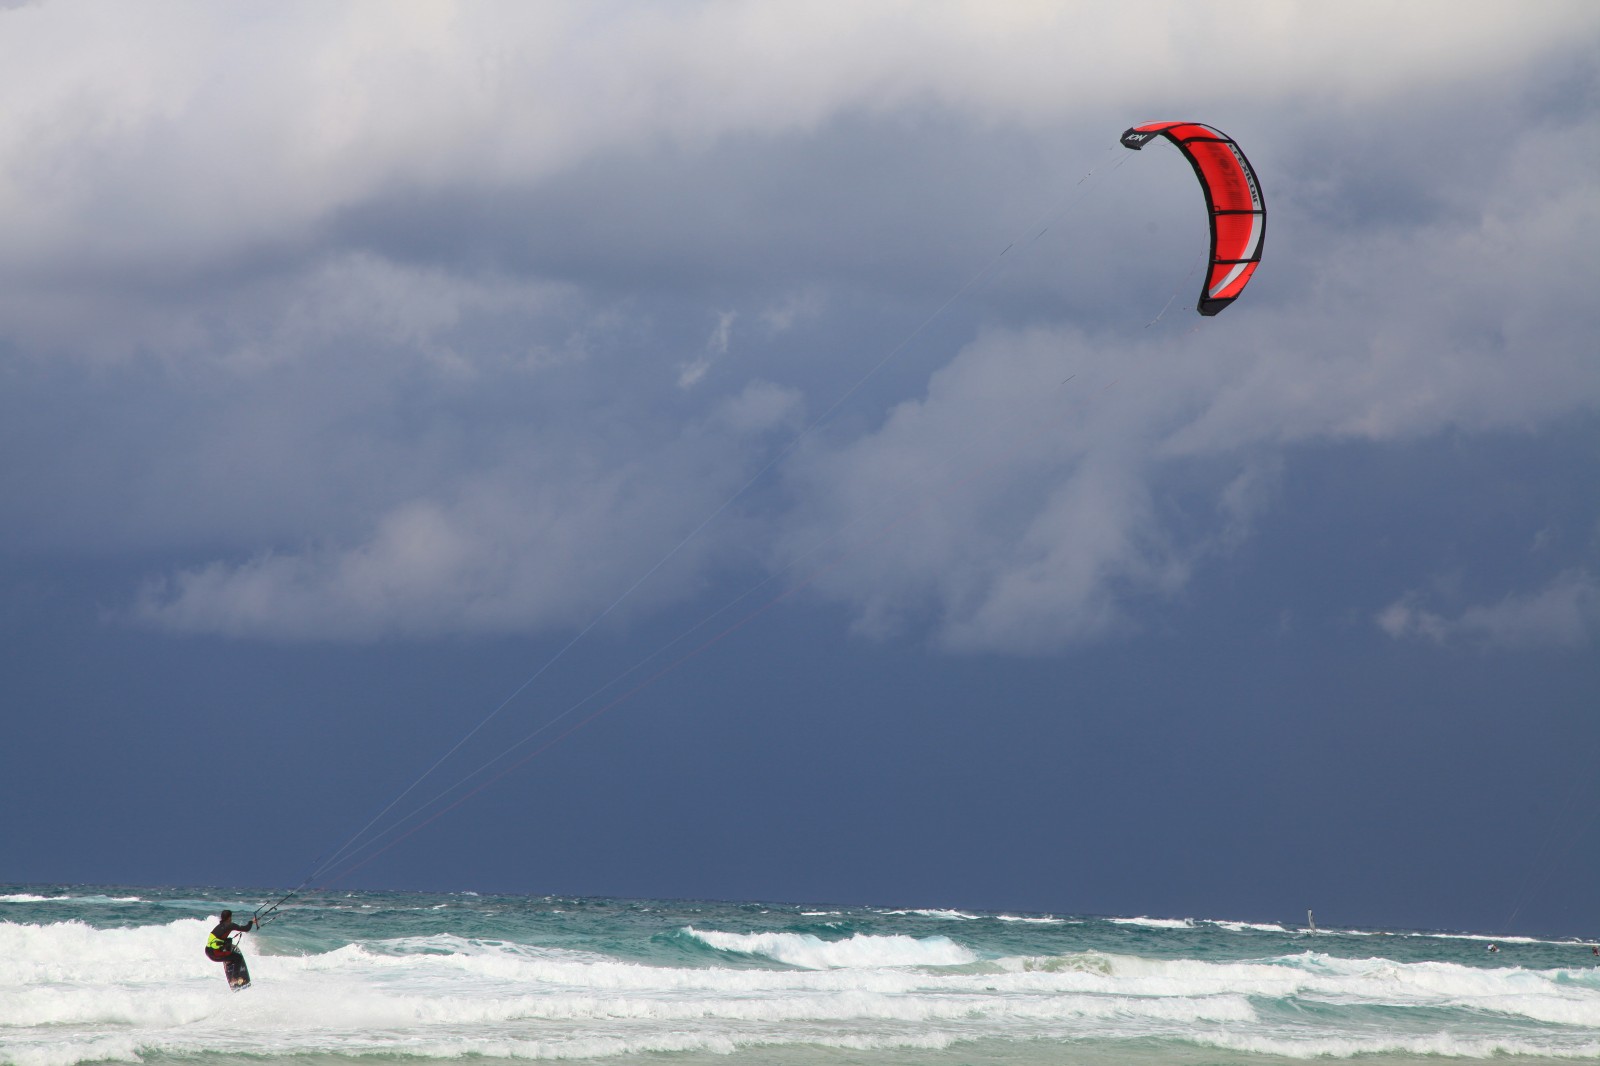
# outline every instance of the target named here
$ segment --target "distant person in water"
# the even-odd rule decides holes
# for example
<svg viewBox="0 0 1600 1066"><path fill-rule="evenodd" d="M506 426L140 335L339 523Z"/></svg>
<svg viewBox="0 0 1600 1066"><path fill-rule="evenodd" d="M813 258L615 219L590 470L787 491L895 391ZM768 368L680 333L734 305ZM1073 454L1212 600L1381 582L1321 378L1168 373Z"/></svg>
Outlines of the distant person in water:
<svg viewBox="0 0 1600 1066"><path fill-rule="evenodd" d="M1492 953L1497 953L1499 949L1496 943L1491 943L1486 950Z"/></svg>
<svg viewBox="0 0 1600 1066"><path fill-rule="evenodd" d="M205 954L214 961L226 963L240 958L235 945L229 938L234 932L248 932L257 925L256 921L252 919L242 926L233 923L231 910L223 909L220 914L220 921L211 931L206 943Z"/></svg>

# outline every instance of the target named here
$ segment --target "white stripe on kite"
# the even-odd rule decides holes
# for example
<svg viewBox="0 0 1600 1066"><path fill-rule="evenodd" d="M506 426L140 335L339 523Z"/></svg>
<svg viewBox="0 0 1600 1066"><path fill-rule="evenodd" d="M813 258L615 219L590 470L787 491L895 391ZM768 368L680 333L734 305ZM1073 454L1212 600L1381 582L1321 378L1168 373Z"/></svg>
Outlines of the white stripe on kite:
<svg viewBox="0 0 1600 1066"><path fill-rule="evenodd" d="M1248 259L1256 254L1260 244L1262 216L1254 213L1244 256L1240 258ZM1235 263L1226 276L1208 291L1208 297L1215 298L1230 285L1249 264L1248 262Z"/></svg>

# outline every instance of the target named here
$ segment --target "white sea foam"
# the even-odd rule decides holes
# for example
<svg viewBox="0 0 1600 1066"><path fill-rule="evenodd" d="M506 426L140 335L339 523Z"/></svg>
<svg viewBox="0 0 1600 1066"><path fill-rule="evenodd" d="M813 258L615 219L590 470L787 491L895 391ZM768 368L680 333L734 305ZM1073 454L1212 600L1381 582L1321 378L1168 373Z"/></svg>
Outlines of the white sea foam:
<svg viewBox="0 0 1600 1066"><path fill-rule="evenodd" d="M1274 923L1255 923L1238 921L1208 920L1207 924L1235 932L1256 931L1260 932L1287 933L1288 931L1284 926Z"/></svg>
<svg viewBox="0 0 1600 1066"><path fill-rule="evenodd" d="M843 940L828 941L811 934L772 932L743 934L691 928L684 929L685 934L719 950L764 956L789 965L812 969L889 967L902 966L954 966L971 964L979 958L972 952L941 936L919 939L902 935L877 936L858 934Z"/></svg>
<svg viewBox="0 0 1600 1066"><path fill-rule="evenodd" d="M1422 1056L1452 1059L1497 1059L1509 1056L1570 1059L1591 1059L1600 1057L1600 1041L1577 1042L1550 1040L1528 1035L1518 1036L1472 1037L1449 1033L1406 1036L1391 1034L1370 1034L1306 1039L1297 1035L1243 1034L1223 1028L1209 1031L1196 1031L1188 1037L1192 1042L1209 1047L1296 1059L1347 1059L1359 1056Z"/></svg>
<svg viewBox="0 0 1600 1066"><path fill-rule="evenodd" d="M912 909L884 911L887 916L913 916L938 920L959 921L973 921L992 920L1010 922L1041 924L1065 924L1065 919L1049 916L1021 916L1005 914L982 915L949 909Z"/></svg>
<svg viewBox="0 0 1600 1066"><path fill-rule="evenodd" d="M96 903L142 903L147 901L139 897L111 897L99 894L83 896L62 895L58 896L44 896L28 893L18 893L0 896L0 903L50 903L73 904Z"/></svg>
<svg viewBox="0 0 1600 1066"><path fill-rule="evenodd" d="M1190 929L1196 927L1193 919L1167 919L1142 917L1112 918L1105 919L1114 924L1145 927L1155 929Z"/></svg>
<svg viewBox="0 0 1600 1066"><path fill-rule="evenodd" d="M1337 957L1315 951L1244 961L1152 958L1092 951L989 959L951 937L855 936L833 941L795 932L749 933L687 928L679 934L728 955L719 965L645 965L601 953L447 934L377 939L311 954L289 954L271 932L245 937L256 985L245 996L233 997L200 949L209 921L186 919L155 926L99 930L76 920L36 926L0 920L0 1062L12 1066L59 1066L219 1053L268 1057L405 1055L414 1058L570 1058L665 1052L728 1054L745 1048L806 1046L855 1050L937 1048L979 1039L1060 1041L1150 1039L1301 1058L1391 1053L1484 1057L1496 1054L1593 1056L1600 1044L1600 975L1586 969L1547 970ZM1381 1020L1407 1008L1458 1020L1432 1034L1398 1031Z"/></svg>
<svg viewBox="0 0 1600 1066"><path fill-rule="evenodd" d="M1521 936L1509 936L1499 937L1482 934L1432 932L1407 932L1398 935L1410 938L1418 938L1467 941L1483 943L1536 945L1540 944L1563 945L1586 944L1590 942L1569 939L1563 940L1550 940Z"/></svg>

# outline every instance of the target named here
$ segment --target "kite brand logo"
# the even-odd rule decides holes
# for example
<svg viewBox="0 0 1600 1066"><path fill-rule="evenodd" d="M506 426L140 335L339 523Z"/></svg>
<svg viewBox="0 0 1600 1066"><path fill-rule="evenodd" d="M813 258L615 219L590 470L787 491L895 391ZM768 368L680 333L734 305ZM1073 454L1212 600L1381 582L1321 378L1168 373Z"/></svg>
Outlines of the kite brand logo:
<svg viewBox="0 0 1600 1066"><path fill-rule="evenodd" d="M1262 198L1255 174L1235 142L1229 142L1229 147L1237 160L1244 175L1249 189L1253 207L1260 209L1263 205Z"/></svg>

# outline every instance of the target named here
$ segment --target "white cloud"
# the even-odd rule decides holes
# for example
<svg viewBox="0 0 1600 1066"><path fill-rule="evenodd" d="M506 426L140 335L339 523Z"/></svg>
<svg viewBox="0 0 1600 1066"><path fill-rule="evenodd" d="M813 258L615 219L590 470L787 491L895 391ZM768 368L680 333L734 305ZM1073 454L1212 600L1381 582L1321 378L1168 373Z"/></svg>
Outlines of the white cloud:
<svg viewBox="0 0 1600 1066"><path fill-rule="evenodd" d="M1600 319L1586 284L1600 227L1600 172L1580 164L1594 138L1579 134L1554 152L1553 169L1529 172L1520 161L1556 130L1533 123L1477 162L1475 207L1396 226L1320 227L1293 199L1276 215L1267 257L1308 280L1274 301L1270 281L1221 319L1189 325L1175 315L1165 332L1109 327L1090 336L1066 327L990 332L932 378L926 397L898 407L881 426L810 460L800 476L803 518L782 549L792 556L833 528L876 522L891 499L906 509L891 543L856 547L850 560L817 584L821 593L854 606L864 631L888 632L910 618L932 619L931 632L951 646L986 649L1060 646L1129 623L1128 604L1173 594L1206 556L1246 545L1253 522L1269 504L1288 448L1318 441L1409 441L1442 431L1520 430L1600 408L1592 345ZM1211 514L1173 533L1151 496L1188 462L1206 463L1216 481L1192 486L1210 498ZM1018 453L967 483L980 442L1007 431ZM1406 622L1425 630L1437 621L1412 614ZM1576 126L1597 132L1600 119L1588 114Z"/></svg>
<svg viewBox="0 0 1600 1066"><path fill-rule="evenodd" d="M214 632L292 640L321 639L366 640L395 636L542 631L585 626L646 572L653 580L630 594L614 615L621 620L674 601L693 590L739 526L736 520L685 543L683 538L723 505L751 474L758 451L750 439L796 424L799 397L791 390L756 382L644 456L622 459L606 454L603 438L578 449L569 435L544 445L536 432L492 468L453 478L429 497L403 500L381 513L366 532L345 542L327 541L296 549L272 549L239 563L212 562L146 584L134 614L146 624L181 632Z"/></svg>
<svg viewBox="0 0 1600 1066"><path fill-rule="evenodd" d="M1121 599L1176 588L1201 545L1171 543L1159 530L1150 493L1153 438L1185 401L1157 385L1163 373L1154 355L1101 350L1081 335L1042 329L1023 334L991 332L933 377L926 398L897 406L880 430L834 447L813 443L790 470L800 509L779 546L785 565L819 554L839 560L821 570L815 585L824 594L856 605L862 631L882 635L931 615L940 641L954 648L1039 650L1098 635L1128 624Z"/></svg>
<svg viewBox="0 0 1600 1066"><path fill-rule="evenodd" d="M282 270L242 279L237 283L195 294L107 291L92 297L26 282L0 291L0 321L10 342L29 353L70 353L112 363L150 355L169 365L222 366L246 376L322 358L327 351L382 348L435 362L442 369L464 370L462 354L451 350L447 337L467 320L514 316L535 325L554 322L576 329L599 320L570 284L500 275L467 275L428 265L401 263L362 251L334 251ZM469 357L498 363L526 358L529 353L503 348Z"/></svg>
<svg viewBox="0 0 1600 1066"><path fill-rule="evenodd" d="M804 411L852 401L805 439L743 519L709 533L783 567L840 554L812 589L851 607L863 632L924 629L951 648L1042 650L1132 626L1141 599L1174 595L1209 555L1243 547L1283 472L1285 448L1325 440L1405 440L1447 429L1530 428L1600 408L1591 286L1600 220L1596 107L1540 81L1563 62L1591 77L1600 10L1588 3L1336 5L1138 3L1106 7L978 3L761 5L265 4L88 8L61 2L0 13L0 149L0 352L159 395L150 417L88 428L74 451L43 417L24 450L61 465L5 475L7 515L37 526L31 542L93 537L220 560L180 565L144 597L143 618L179 629L331 637L545 628L583 621L776 454ZM1268 187L1267 263L1236 311L1191 322L1192 279L1157 329L1142 329L1178 277L1167 250L1204 227L1186 168L1143 154L1110 178L1098 155L1124 125L1171 110L1242 133ZM1007 261L859 394L860 374L987 260L1000 238L1094 157L1095 193ZM651 603L690 593L718 564L708 543L689 550ZM1189 478L1190 521L1172 523L1169 483ZM1392 621L1402 632L1456 624L1415 608ZM18 488L38 480L79 501L55 519L58 494Z"/></svg>
<svg viewBox="0 0 1600 1066"><path fill-rule="evenodd" d="M824 300L821 294L813 289L800 292L789 293L780 300L767 306L757 316L771 334L785 333L804 320L816 318L823 310Z"/></svg>
<svg viewBox="0 0 1600 1066"><path fill-rule="evenodd" d="M680 367L678 382L679 388L686 389L698 384L716 361L728 352L733 324L737 317L737 311L724 311L717 314L717 322L706 342L704 350L694 359Z"/></svg>
<svg viewBox="0 0 1600 1066"><path fill-rule="evenodd" d="M1375 617L1376 624L1394 639L1424 639L1440 645L1466 643L1501 649L1516 649L1533 647L1572 648L1593 644L1600 633L1600 586L1587 571L1577 570L1562 573L1543 588L1532 593L1512 594L1493 604L1471 606L1449 615L1422 607L1425 597L1414 592L1390 604Z"/></svg>
<svg viewBox="0 0 1600 1066"><path fill-rule="evenodd" d="M712 416L714 424L727 427L741 438L787 428L792 433L801 430L800 421L803 410L803 399L798 391L768 382L753 381L741 393L722 403Z"/></svg>
<svg viewBox="0 0 1600 1066"><path fill-rule="evenodd" d="M1144 3L1097 8L955 2L928 4L838 2L806 5L803 17L787 5L541 3L536 5L259 3L195 9L188 5L95 6L59 1L7 12L0 40L0 92L13 103L0 118L0 225L8 235L0 271L148 268L153 260L194 270L241 247L294 248L331 214L387 188L483 188L539 181L596 154L666 145L693 152L722 137L803 133L839 115L933 105L985 122L1049 128L1089 110L1121 123L1185 100L1235 111L1264 95L1395 105L1410 89L1513 69L1555 42L1595 30L1592 4L1547 2L1535 14L1513 4L1348 3L1332 9L1305 5Z"/></svg>

